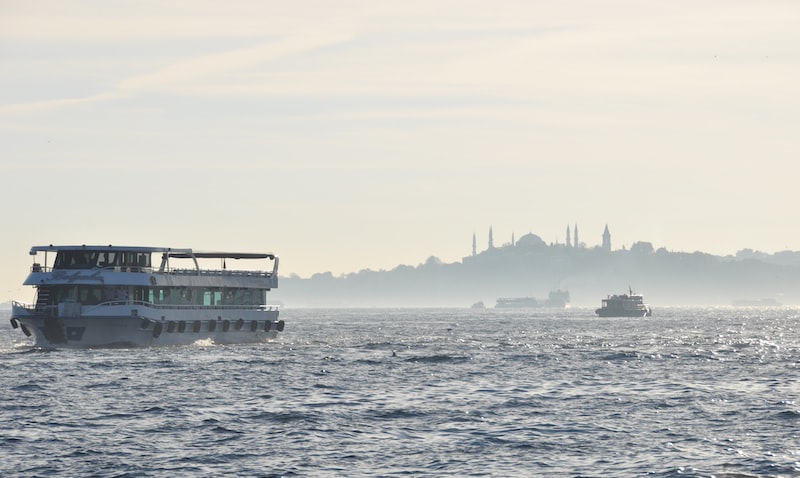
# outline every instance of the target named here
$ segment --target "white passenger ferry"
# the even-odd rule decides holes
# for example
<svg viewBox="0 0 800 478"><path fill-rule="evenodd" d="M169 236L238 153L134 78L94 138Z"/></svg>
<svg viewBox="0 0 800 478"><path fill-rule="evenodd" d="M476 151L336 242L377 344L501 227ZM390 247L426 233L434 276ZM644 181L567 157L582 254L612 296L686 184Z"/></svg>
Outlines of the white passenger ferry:
<svg viewBox="0 0 800 478"><path fill-rule="evenodd" d="M278 286L278 257L270 253L198 252L189 249L142 247L69 245L59 246L34 246L29 253L35 258L31 270L24 284L36 288L35 304L12 303L11 325L33 339L34 346L79 348L94 347L140 347L187 344L207 340L217 343L257 343L274 339L284 328L284 322L278 319L279 307L266 305L266 292ZM242 260L265 260L268 271L227 269L227 261ZM219 268L201 268L201 262L219 260ZM48 253L54 254L53 266L48 266Z"/></svg>
<svg viewBox="0 0 800 478"><path fill-rule="evenodd" d="M648 304L644 303L642 294L635 294L629 286L629 293L611 295L601 301L601 307L594 312L601 317L648 317L652 316L652 309Z"/></svg>

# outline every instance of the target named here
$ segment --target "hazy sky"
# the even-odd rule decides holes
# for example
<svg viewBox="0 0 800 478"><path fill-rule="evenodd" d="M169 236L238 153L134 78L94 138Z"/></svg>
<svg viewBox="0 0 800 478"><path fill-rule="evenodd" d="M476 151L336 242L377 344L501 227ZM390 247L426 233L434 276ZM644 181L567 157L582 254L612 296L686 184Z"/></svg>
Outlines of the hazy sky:
<svg viewBox="0 0 800 478"><path fill-rule="evenodd" d="M20 285L30 267L29 246L54 243L141 245L277 252L284 274L340 273L418 264L432 255L451 263L470 253L473 232L484 249L490 225L497 245L532 231L548 242L564 242L566 225L578 225L581 240L589 246L600 244L603 227L608 223L615 249L639 240L672 250L731 254L748 247L765 251L800 250L798 167L800 139L800 2L715 0L401 1L70 1L0 0L0 211L5 222L1 240L0 299L31 300L32 293Z"/></svg>

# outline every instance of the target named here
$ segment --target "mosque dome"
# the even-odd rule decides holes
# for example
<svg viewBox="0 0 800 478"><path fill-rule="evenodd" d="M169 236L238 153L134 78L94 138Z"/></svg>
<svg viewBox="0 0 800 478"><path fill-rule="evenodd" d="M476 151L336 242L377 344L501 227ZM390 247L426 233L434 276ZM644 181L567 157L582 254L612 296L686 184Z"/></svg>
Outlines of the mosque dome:
<svg viewBox="0 0 800 478"><path fill-rule="evenodd" d="M537 235L529 233L522 236L517 240L516 245L519 247L523 247L527 248L534 247L546 247L546 243Z"/></svg>

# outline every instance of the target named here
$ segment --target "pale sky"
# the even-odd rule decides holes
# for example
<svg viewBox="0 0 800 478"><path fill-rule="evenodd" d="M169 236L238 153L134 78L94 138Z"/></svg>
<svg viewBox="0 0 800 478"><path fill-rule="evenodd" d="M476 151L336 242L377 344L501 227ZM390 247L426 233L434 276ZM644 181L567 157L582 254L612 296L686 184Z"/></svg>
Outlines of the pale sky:
<svg viewBox="0 0 800 478"><path fill-rule="evenodd" d="M585 1L268 1L75 1L1 0L0 5L0 211L5 222L1 241L0 300L31 301L32 291L21 285L30 268L29 247L44 244L100 244L160 246L278 253L283 274L342 273L420 264L432 255L451 263L470 253L473 232L483 250L490 225L497 245L532 231L548 242L564 242L566 226L578 225L581 240L591 247L600 243L603 227L608 223L614 249L643 240L672 251L701 251L725 256L747 247L768 252L800 249L798 167L800 135L800 4L797 0Z"/></svg>

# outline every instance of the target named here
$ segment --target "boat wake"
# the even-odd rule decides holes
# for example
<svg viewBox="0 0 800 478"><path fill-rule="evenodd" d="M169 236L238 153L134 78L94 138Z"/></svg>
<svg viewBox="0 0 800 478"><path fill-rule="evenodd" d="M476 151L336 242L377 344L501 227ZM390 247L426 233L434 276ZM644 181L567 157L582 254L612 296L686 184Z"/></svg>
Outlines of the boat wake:
<svg viewBox="0 0 800 478"><path fill-rule="evenodd" d="M192 343L193 346L202 347L207 347L214 346L215 342L210 338L206 338L204 339L200 339Z"/></svg>

